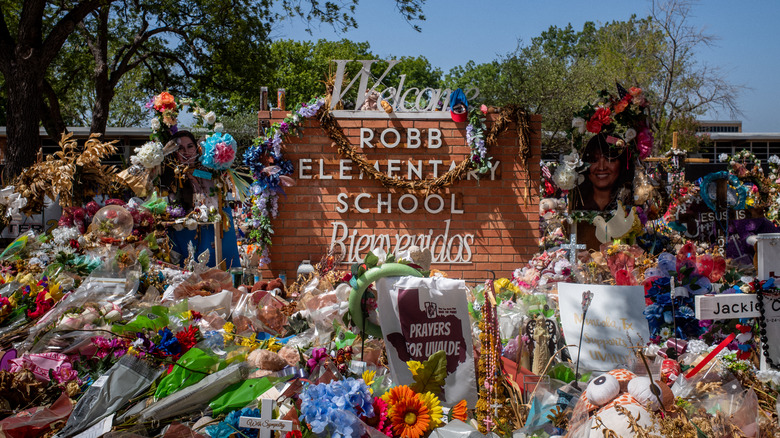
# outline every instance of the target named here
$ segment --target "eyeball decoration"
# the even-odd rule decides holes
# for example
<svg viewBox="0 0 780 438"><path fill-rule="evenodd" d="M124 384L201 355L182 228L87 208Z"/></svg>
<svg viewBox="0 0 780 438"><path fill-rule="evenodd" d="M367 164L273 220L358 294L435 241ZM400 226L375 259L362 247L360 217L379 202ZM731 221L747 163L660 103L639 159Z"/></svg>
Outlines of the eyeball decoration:
<svg viewBox="0 0 780 438"><path fill-rule="evenodd" d="M636 377L629 382L627 388L628 392L641 404L647 408L654 411L661 409L661 402L664 408L670 407L674 402L674 395L671 390L667 385L656 382L652 382L649 377L643 376L641 377Z"/></svg>
<svg viewBox="0 0 780 438"><path fill-rule="evenodd" d="M609 374L602 374L588 384L587 391L587 398L590 403L600 407L605 405L616 397L620 392L620 384L616 378Z"/></svg>
<svg viewBox="0 0 780 438"><path fill-rule="evenodd" d="M617 436L633 436L632 427L627 417L620 410L627 411L639 426L651 429L654 425L654 420L649 410L653 409L652 400L647 394L655 398L650 387L648 378L641 378L626 369L615 369L597 377L589 383L574 411L579 410L584 403L584 409L591 414L591 418L598 417L599 421L591 421L585 426L590 429L581 436L596 437L602 438L608 428ZM662 400L666 397L661 388ZM639 379L634 385L630 382ZM672 397L671 390L666 387ZM656 383L659 387L666 386ZM619 405L621 410L617 409Z"/></svg>
<svg viewBox="0 0 780 438"><path fill-rule="evenodd" d="M230 134L217 132L206 139L202 144L203 152L200 158L201 164L210 169L217 170L227 170L232 164L236 156L237 146L237 142Z"/></svg>

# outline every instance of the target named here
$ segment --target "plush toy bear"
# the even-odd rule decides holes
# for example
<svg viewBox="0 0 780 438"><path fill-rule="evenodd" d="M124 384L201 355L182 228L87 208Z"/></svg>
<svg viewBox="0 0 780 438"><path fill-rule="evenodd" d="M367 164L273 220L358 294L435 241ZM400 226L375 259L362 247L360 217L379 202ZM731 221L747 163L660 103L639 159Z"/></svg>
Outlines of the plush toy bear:
<svg viewBox="0 0 780 438"><path fill-rule="evenodd" d="M553 217L555 213L564 211L565 206L565 202L563 199L553 198L545 198L540 201L539 205L540 211L540 217L545 220L549 220Z"/></svg>
<svg viewBox="0 0 780 438"><path fill-rule="evenodd" d="M379 108L377 107L379 96L380 96L378 92L372 90L368 90L365 95L365 100L361 106L360 110L376 110Z"/></svg>

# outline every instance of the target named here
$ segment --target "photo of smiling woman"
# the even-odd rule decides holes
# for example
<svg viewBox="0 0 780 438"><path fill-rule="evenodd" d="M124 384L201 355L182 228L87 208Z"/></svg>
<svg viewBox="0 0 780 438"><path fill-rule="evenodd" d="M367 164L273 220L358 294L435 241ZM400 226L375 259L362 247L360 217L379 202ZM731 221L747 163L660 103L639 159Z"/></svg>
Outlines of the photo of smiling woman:
<svg viewBox="0 0 780 438"><path fill-rule="evenodd" d="M583 152L583 161L590 164L584 175L585 179L573 193L573 211L594 211L602 213L610 213L616 209L618 199L622 202L624 206L629 207L633 204L632 183L633 183L634 165L625 148L619 148L611 144L609 135L601 133L591 138L588 142ZM580 221L577 228L578 241L587 245L588 249L599 249L600 243L596 238L593 225Z"/></svg>

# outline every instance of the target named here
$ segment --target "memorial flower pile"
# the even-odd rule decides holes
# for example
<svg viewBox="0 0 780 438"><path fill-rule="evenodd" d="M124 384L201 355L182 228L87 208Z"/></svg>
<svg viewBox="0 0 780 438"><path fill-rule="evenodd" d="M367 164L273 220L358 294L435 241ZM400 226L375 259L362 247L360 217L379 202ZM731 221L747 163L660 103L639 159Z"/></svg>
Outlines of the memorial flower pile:
<svg viewBox="0 0 780 438"><path fill-rule="evenodd" d="M678 220L698 198L701 184L688 186L674 178L675 196L652 194L632 211L641 232L587 251L565 244L586 216L570 212L571 201L546 200L539 213L557 224L541 241L546 247L524 265L514 267L511 277L462 282L458 271L439 271L419 245L388 254L378 248L348 269L333 252L297 281L250 279L193 261L185 269L169 264L165 227L178 218L180 227L220 218L218 209L172 207L153 193L121 201L115 193L77 200L78 188L71 184L59 226L45 232L23 234L0 255L0 430L10 436L78 435L105 418L114 433L154 436L254 436L260 430L285 426L284 438L326 436L450 437L492 433L502 437L577 434L669 436L748 436L759 429L765 436L777 436L778 372L758 369L759 346L769 335L766 317L704 322L695 318L695 298L711 292L761 296L762 307L778 297L772 280L756 281L752 271L734 264L714 242L688 242ZM273 227L285 188L294 183L294 169L284 150L285 136L301 134L307 118L322 116L323 98L297 106L285 120L270 127L241 158L252 174L248 235L257 245L247 250L244 268L256 250L267 265ZM602 95L572 122L576 134L605 133L634 158L646 156L653 137L642 125L648 107L641 89L635 88ZM187 100L178 101L168 92L150 101L158 136L176 129L177 111L189 104L200 123L215 131L204 142L200 164L221 176L234 171L236 141L217 126L216 115ZM551 196L578 186L585 166L577 149L554 166L544 166L542 191ZM471 113L465 139L471 150L464 164L485 172L492 166L486 144L485 108ZM159 168L164 147L160 138L137 149L132 164L147 169ZM0 195L0 205L21 210L34 191L28 177L15 197ZM592 371L581 358L605 359L606 375ZM574 309L566 312L568 287L580 287ZM760 209L767 189L756 183L752 205ZM633 326L642 326L642 339L623 339ZM632 344L629 354L612 353L613 345ZM272 400L271 414L260 410L260 399ZM569 332L567 317L574 316L578 332ZM626 411L636 422L621 430ZM637 297L626 304L614 290ZM622 334L601 336L614 324ZM730 175L743 183L738 165Z"/></svg>

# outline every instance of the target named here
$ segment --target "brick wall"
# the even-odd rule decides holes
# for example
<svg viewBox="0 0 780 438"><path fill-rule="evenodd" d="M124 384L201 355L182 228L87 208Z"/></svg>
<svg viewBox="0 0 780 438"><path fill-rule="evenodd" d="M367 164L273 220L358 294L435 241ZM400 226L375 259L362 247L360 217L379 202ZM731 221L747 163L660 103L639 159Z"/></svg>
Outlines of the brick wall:
<svg viewBox="0 0 780 438"><path fill-rule="evenodd" d="M285 155L294 162L296 186L285 189L287 196L280 199L278 216L273 223L275 232L271 254L270 275L277 276L284 272L289 280L294 278L297 267L303 259L319 260L327 251L333 237L335 223L336 237L354 259L355 247L367 247L372 235L386 235L392 249L427 240L436 244L436 257L448 262L433 264L433 268L446 272L449 277L482 280L489 278L488 270L494 270L499 277L508 277L515 268L522 267L538 250L538 224L540 141L540 116L532 118L532 155L528 162L528 173L520 164L517 132L512 125L499 139L498 146L487 150L494 163L499 162L492 181L490 173L456 182L428 200L428 208L435 212L444 204L440 212L432 214L425 209L425 193L415 194L418 206L414 213L405 214L400 209L413 210L413 198L407 195L399 207L399 199L407 192L383 187L378 181L360 176L359 167L339 155L331 140L315 120L306 120L302 137L290 137L285 140ZM456 123L436 112L426 119L404 118L403 114L386 115L373 112L373 118L339 118L339 123L355 148L360 146L361 127L374 131L373 148L362 148L367 160L379 163L379 171L387 173L389 160L401 160L392 164L396 175L407 178L409 159L415 169L422 165L423 178L434 177L434 160L439 160L438 175L446 172L453 161L456 165L468 155L469 148L466 144L466 123ZM382 131L394 127L402 136L396 148L386 148L379 143ZM422 145L415 149L407 147L407 128L419 128ZM261 123L280 121L286 114L278 112L260 112ZM428 134L441 131L441 148L428 148ZM442 254L441 242L446 232L450 255ZM390 145L396 141L396 136L388 130L385 139ZM365 214L356 210L355 201L359 196L357 208L369 210ZM361 260L368 251L364 249L358 253ZM344 209L346 204L348 211L341 213L336 209Z"/></svg>

